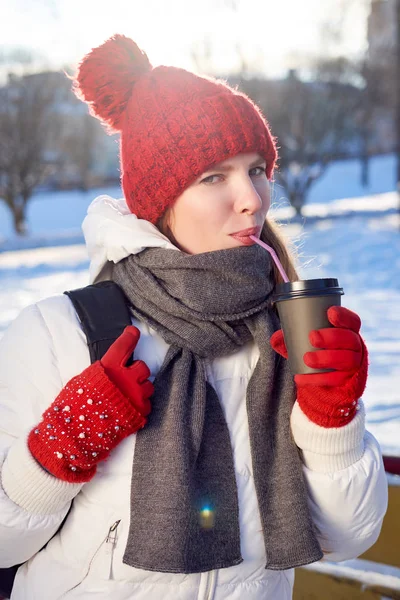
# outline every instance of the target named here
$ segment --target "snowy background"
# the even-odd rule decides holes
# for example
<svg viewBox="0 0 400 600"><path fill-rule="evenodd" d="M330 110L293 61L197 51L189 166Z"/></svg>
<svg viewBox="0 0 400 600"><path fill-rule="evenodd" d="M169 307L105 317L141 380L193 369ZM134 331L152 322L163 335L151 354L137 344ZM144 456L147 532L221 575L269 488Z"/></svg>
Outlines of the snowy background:
<svg viewBox="0 0 400 600"><path fill-rule="evenodd" d="M383 156L371 160L370 183L365 189L360 184L360 165L355 161L339 162L331 166L312 189L303 220L295 221L280 188L275 185L273 213L298 248L302 276L309 278L322 276L337 277L345 292L342 304L360 314L363 323L362 332L370 352L370 375L364 399L366 404L368 429L378 438L384 453L400 455L400 222L397 210L398 200L395 191L395 161L393 156ZM11 219L4 204L0 204L0 337L9 323L23 307L44 297L88 284L88 262L80 226L90 202L101 192L120 197L120 189L116 187L88 192L43 192L36 194L29 205L28 216L30 235L22 240L13 236Z"/></svg>

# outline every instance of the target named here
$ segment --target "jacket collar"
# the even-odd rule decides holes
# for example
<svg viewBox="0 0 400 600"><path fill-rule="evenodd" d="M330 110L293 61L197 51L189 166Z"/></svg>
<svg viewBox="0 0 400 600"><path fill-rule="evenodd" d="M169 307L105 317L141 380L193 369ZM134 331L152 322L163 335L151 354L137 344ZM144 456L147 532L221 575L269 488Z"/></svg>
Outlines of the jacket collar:
<svg viewBox="0 0 400 600"><path fill-rule="evenodd" d="M112 263L117 263L127 256L138 253L149 247L160 247L178 250L153 224L148 221L140 219L129 211L125 199L115 199L106 195L100 195L90 205L82 226L90 262L90 283L106 278L103 275L112 268Z"/></svg>

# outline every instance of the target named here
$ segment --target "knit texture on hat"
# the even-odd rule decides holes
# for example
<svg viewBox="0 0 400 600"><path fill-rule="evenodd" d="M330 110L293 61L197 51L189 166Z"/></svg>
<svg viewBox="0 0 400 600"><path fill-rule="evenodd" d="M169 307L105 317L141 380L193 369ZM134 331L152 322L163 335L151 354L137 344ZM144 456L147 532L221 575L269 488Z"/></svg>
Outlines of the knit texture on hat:
<svg viewBox="0 0 400 600"><path fill-rule="evenodd" d="M260 111L249 98L221 81L198 76L183 69L163 66L152 68L145 54L128 38L117 34L92 51L81 61L75 84L78 95L90 105L92 113L106 123L110 130L121 132L120 155L122 186L129 209L138 216L155 224L165 211L188 186L210 167L240 153L256 152L266 159L267 177L271 178L277 156L275 145L267 124Z"/></svg>

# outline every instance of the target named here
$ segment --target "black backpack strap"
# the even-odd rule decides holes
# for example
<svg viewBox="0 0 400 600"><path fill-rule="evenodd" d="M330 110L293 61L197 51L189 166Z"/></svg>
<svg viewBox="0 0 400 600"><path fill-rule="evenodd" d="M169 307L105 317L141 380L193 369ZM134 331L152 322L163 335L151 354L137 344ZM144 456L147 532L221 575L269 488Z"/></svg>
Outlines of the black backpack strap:
<svg viewBox="0 0 400 600"><path fill-rule="evenodd" d="M4 597L6 598L10 598L12 591L14 580L18 569L20 565L15 566L6 568L0 568L0 594L1 594L0 598Z"/></svg>
<svg viewBox="0 0 400 600"><path fill-rule="evenodd" d="M128 306L128 302L121 288L115 283L111 281L105 281L78 289L64 292L71 300L81 322L82 327L87 339L91 362L101 359L111 345L121 334L126 326L131 324L131 317Z"/></svg>
<svg viewBox="0 0 400 600"><path fill-rule="evenodd" d="M131 318L126 297L119 286L110 280L82 288L64 292L71 300L81 322L82 328L86 336L92 363L101 358L112 344L121 334L126 326L131 324ZM13 567L0 569L0 594L4 594L7 598L11 595L14 579L20 564ZM69 510L59 528L63 525L69 513Z"/></svg>

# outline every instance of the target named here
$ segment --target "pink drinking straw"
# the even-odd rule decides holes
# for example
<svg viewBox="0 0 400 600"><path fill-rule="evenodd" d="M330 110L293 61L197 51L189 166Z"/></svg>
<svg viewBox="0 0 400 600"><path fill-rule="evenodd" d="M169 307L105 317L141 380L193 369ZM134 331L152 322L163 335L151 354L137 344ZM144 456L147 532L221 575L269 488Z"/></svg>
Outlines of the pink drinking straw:
<svg viewBox="0 0 400 600"><path fill-rule="evenodd" d="M251 239L262 247L270 253L282 277L284 281L285 282L289 282L289 279L286 273L273 248L263 242L258 238L256 236L250 235L250 239Z"/></svg>

